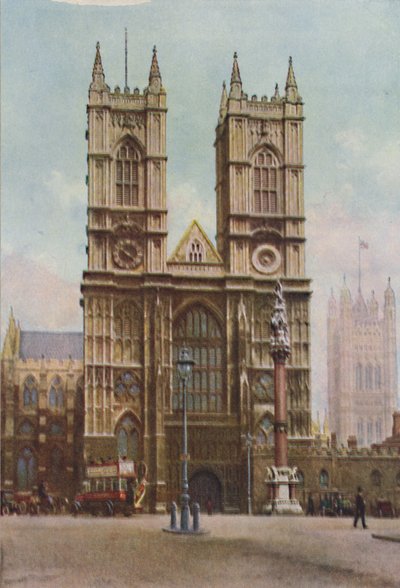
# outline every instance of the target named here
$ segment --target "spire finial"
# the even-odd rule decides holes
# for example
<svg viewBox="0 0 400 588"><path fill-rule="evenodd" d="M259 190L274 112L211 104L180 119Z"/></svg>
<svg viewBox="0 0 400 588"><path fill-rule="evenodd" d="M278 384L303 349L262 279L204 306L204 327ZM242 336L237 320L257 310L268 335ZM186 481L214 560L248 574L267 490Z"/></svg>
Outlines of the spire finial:
<svg viewBox="0 0 400 588"><path fill-rule="evenodd" d="M157 49L155 44L153 50L152 60L150 69L149 80L148 92L152 94L159 94L161 89L161 81L162 83L161 76L157 56Z"/></svg>
<svg viewBox="0 0 400 588"><path fill-rule="evenodd" d="M285 89L286 95L286 101L294 103L301 102L301 98L299 94L295 77L294 73L292 57L290 55L289 60L289 65L286 83Z"/></svg>
<svg viewBox="0 0 400 588"><path fill-rule="evenodd" d="M229 98L240 99L242 95L242 84L241 79L240 72L237 59L238 55L235 50L233 57L233 63L231 77Z"/></svg>
<svg viewBox="0 0 400 588"><path fill-rule="evenodd" d="M219 117L218 122L220 125L223 121L227 112L228 102L228 98L226 89L226 85L225 81L223 81L221 97L220 104Z"/></svg>
<svg viewBox="0 0 400 588"><path fill-rule="evenodd" d="M90 85L90 90L96 91L100 92L105 90L109 90L108 86L105 83L105 77L102 62L100 50L100 44L97 40L96 47L96 53L93 67L92 76L92 81Z"/></svg>

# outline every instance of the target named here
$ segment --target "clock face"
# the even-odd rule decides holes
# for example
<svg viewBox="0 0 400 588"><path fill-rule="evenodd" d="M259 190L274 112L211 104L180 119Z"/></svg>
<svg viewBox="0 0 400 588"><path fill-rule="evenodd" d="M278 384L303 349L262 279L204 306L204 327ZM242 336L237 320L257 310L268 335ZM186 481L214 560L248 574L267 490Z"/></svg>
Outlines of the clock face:
<svg viewBox="0 0 400 588"><path fill-rule="evenodd" d="M133 269L139 266L143 259L143 251L141 245L137 241L127 238L123 238L118 240L115 244L113 252L113 258L116 265L121 268L126 269Z"/></svg>
<svg viewBox="0 0 400 588"><path fill-rule="evenodd" d="M254 394L259 401L273 403L274 401L274 385L273 378L268 374L261 374L256 381L253 387Z"/></svg>
<svg viewBox="0 0 400 588"><path fill-rule="evenodd" d="M276 272L281 264L281 256L278 250L273 246L264 244L256 248L253 253L252 257L252 261L253 265L259 272L263 273L268 274Z"/></svg>

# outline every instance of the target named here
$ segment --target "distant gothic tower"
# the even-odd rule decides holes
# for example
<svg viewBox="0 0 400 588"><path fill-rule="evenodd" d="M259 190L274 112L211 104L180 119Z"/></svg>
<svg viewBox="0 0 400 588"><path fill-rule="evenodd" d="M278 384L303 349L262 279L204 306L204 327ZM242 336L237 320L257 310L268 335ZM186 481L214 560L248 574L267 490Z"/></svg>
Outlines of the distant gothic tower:
<svg viewBox="0 0 400 588"><path fill-rule="evenodd" d="M328 346L327 350L328 368L328 385L329 423L331 431L335 432L339 441L345 445L349 436L356 436L359 445L366 446L380 442L391 434L392 417L397 405L397 358L396 335L396 310L394 293L389 280L384 297L383 318L379 313L378 304L373 291L369 300L365 302L360 288L355 302L353 304L350 291L344 282L338 304L332 292L328 305Z"/></svg>

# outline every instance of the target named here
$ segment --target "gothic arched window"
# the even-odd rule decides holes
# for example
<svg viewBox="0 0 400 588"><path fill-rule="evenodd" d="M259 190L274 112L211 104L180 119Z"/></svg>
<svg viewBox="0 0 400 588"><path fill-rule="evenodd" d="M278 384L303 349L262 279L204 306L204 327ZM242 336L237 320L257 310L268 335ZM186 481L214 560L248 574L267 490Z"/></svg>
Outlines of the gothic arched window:
<svg viewBox="0 0 400 588"><path fill-rule="evenodd" d="M128 301L119 305L115 310L114 327L114 361L120 363L126 362L135 363L140 363L141 357L141 327L140 314L136 306Z"/></svg>
<svg viewBox="0 0 400 588"><path fill-rule="evenodd" d="M17 462L17 482L18 490L22 491L31 489L36 480L36 460L34 455L31 449L26 447L21 452Z"/></svg>
<svg viewBox="0 0 400 588"><path fill-rule="evenodd" d="M371 484L376 487L380 487L382 482L382 475L380 471L378 470L373 470L371 473L370 480L371 478Z"/></svg>
<svg viewBox="0 0 400 588"><path fill-rule="evenodd" d="M57 421L50 423L49 430L49 435L54 436L59 436L64 434L64 428L62 423Z"/></svg>
<svg viewBox="0 0 400 588"><path fill-rule="evenodd" d="M37 406L38 400L38 387L35 379L33 376L29 375L26 379L24 383L23 390L23 403L24 407L33 407Z"/></svg>
<svg viewBox="0 0 400 588"><path fill-rule="evenodd" d="M329 485L329 475L327 471L325 470L321 470L319 478L319 484L321 489L327 489Z"/></svg>
<svg viewBox="0 0 400 588"><path fill-rule="evenodd" d="M49 393L49 406L51 409L62 408L64 405L64 397L61 378L57 375L52 379L50 388Z"/></svg>
<svg viewBox="0 0 400 588"><path fill-rule="evenodd" d="M181 347L188 347L192 357L195 362L191 377L188 382L187 391L187 407L190 412L221 412L223 405L222 360L222 345L223 341L220 327L213 315L205 307L198 306L191 309L178 319L175 323L173 331L173 361L175 366ZM176 369L174 369L173 390L173 410L182 407L181 384Z"/></svg>
<svg viewBox="0 0 400 588"><path fill-rule="evenodd" d="M264 150L256 154L253 165L253 181L254 213L270 213L274 214L278 212L279 168L279 163L276 157L270 151Z"/></svg>
<svg viewBox="0 0 400 588"><path fill-rule="evenodd" d="M137 377L132 373L127 371L120 375L116 381L114 392L118 399L125 399L136 396L140 391L140 386Z"/></svg>
<svg viewBox="0 0 400 588"><path fill-rule="evenodd" d="M115 164L116 180L116 204L119 206L138 206L139 202L139 153L130 141L125 141L117 151Z"/></svg>
<svg viewBox="0 0 400 588"><path fill-rule="evenodd" d="M268 414L263 418L258 427L256 435L256 441L257 445L274 445L274 428L272 416Z"/></svg>
<svg viewBox="0 0 400 588"><path fill-rule="evenodd" d="M24 420L26 421L23 421L18 430L19 434L24 435L33 435L35 428L33 424L28 420Z"/></svg>
<svg viewBox="0 0 400 588"><path fill-rule="evenodd" d="M187 252L187 261L192 262L203 262L204 260L204 248L201 242L196 239L194 239L194 240L190 242Z"/></svg>
<svg viewBox="0 0 400 588"><path fill-rule="evenodd" d="M117 439L118 453L119 457L125 458L132 460L137 461L139 456L139 433L131 416L129 415L123 417L117 427L117 433L116 431Z"/></svg>

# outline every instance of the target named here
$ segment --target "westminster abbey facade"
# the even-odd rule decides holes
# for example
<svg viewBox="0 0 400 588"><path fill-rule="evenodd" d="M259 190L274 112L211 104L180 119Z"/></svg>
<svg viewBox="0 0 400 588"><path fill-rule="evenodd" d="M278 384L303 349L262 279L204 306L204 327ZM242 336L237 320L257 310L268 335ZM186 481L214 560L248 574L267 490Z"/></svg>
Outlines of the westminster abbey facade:
<svg viewBox="0 0 400 588"><path fill-rule="evenodd" d="M188 347L195 362L187 392L190 497L203 505L209 496L218 512L246 512L248 486L246 435L251 434L251 486L254 513L261 513L266 502L266 467L274 462L274 402L273 367L269 352L270 322L277 279L283 284L292 352L287 365L289 465L298 467L299 497L304 506L309 491L321 496L334 491L351 496L361 482L369 503L384 495L400 508L400 413L396 413L391 436L379 445L359 448L354 434L345 448L341 429L322 435L312 426L310 387L310 283L305 274L305 222L303 180L303 107L290 58L284 93L280 94L277 85L271 98L250 96L244 92L236 54L234 58L229 88L223 85L216 131L216 246L204 232L200 219L192 221L172 254L167 256L166 135L167 97L154 48L147 89L111 89L106 83L98 44L89 91L87 141L88 178L87 265L81 286L84 321L83 333L56 333L24 331L11 313L1 356L1 488L22 492L34 492L40 481L47 480L51 493L72 498L83 483L85 464L124 457L147 463L148 469L145 509L149 512L164 512L169 502L178 499L181 489L182 391L175 366L180 348ZM389 287L385 300L394 314L394 295ZM379 440L390 433L388 413Z"/></svg>
<svg viewBox="0 0 400 588"><path fill-rule="evenodd" d="M112 92L105 80L98 44L89 92L88 115L88 267L83 276L85 416L84 421L84 456L85 460L124 454L144 460L149 466L148 498L150 511L164 510L166 503L178 494L180 486L181 424L181 393L175 367L180 347L189 346L195 363L188 390L190 474L191 495L202 501L210 494L219 510L240 510L247 475L243 463L243 435L250 431L259 447L273 444L273 409L272 363L269 354L269 326L274 287L278 278L282 281L287 303L292 345L288 382L289 436L294 442L308 443L311 436L309 326L310 281L305 277L304 253L303 138L303 106L290 60L284 95L280 97L278 87L271 99L246 96L243 90L238 62L235 54L229 89L223 86L215 141L217 234L215 247L195 219L189 227L171 256L167 256L166 133L167 97L154 48L148 86L144 92L116 89Z"/></svg>

